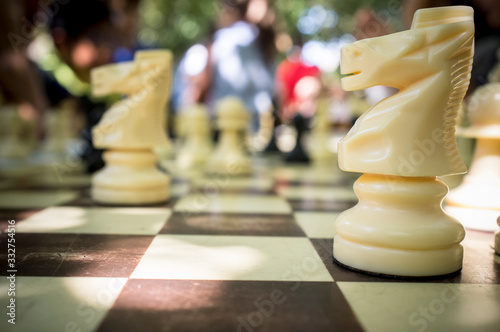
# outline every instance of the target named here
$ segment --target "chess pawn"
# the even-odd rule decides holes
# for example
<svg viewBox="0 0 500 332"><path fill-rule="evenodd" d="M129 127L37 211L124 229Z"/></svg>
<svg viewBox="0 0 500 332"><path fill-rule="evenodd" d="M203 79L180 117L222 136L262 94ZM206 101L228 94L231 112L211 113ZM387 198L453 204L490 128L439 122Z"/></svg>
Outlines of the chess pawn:
<svg viewBox="0 0 500 332"><path fill-rule="evenodd" d="M458 151L455 135L455 122L459 107L467 90L472 67L474 27L472 7L452 6L417 10L410 30L380 37L362 40L343 47L341 53L341 73L350 75L341 79L342 87L349 91L384 85L399 88L398 93L379 102L362 115L347 135L338 144L339 167L345 171L365 173L354 183L354 190L360 201L354 207L341 213L335 222L334 259L341 264L353 269L370 273L409 277L424 277L446 275L461 270L464 252L461 243L465 236L465 229L458 221L444 212L442 202L448 191L447 185L436 177L464 173L466 169Z"/></svg>
<svg viewBox="0 0 500 332"><path fill-rule="evenodd" d="M220 131L220 137L216 149L211 158L207 167L207 171L211 173L215 173L233 175L243 175L250 174L252 169L250 160L246 154L245 143L242 133L246 131L250 120L250 116L248 111L242 101L236 97L225 97L218 102L216 106L217 120L217 126Z"/></svg>
<svg viewBox="0 0 500 332"><path fill-rule="evenodd" d="M62 154L65 152L67 140L69 137L68 128L67 128L70 124L65 121L64 114L56 110L49 110L45 115L45 122L47 137L42 148L44 152L52 153L57 154Z"/></svg>
<svg viewBox="0 0 500 332"><path fill-rule="evenodd" d="M500 83L489 83L479 88L475 91L468 104L469 118L471 123L470 127L458 130L459 135L466 137L476 138L476 146L469 172L464 178L461 185L451 191L447 198L446 202L450 205L464 207L496 210L500 210Z"/></svg>
<svg viewBox="0 0 500 332"><path fill-rule="evenodd" d="M7 106L3 106L0 110L0 157L5 158L24 158L28 156L31 151L31 146L22 141L21 134L23 126L23 121L19 115L17 107L13 105L9 105Z"/></svg>
<svg viewBox="0 0 500 332"><path fill-rule="evenodd" d="M178 122L182 127L181 132L185 138L183 144L177 157L177 166L184 168L188 168L202 164L206 162L212 149L210 130L210 121L207 108L201 104L196 104L187 108L182 114L182 120Z"/></svg>
<svg viewBox="0 0 500 332"><path fill-rule="evenodd" d="M288 162L309 163L310 159L304 148L303 143L303 138L308 126L305 118L299 113L297 113L292 120L292 124L296 131L296 143L294 148L289 153L285 155L285 161Z"/></svg>
<svg viewBox="0 0 500 332"><path fill-rule="evenodd" d="M313 144L311 148L310 154L312 158L315 163L334 163L336 160L336 155L329 149L328 144L330 136L330 121L328 113L328 105L329 101L326 97L318 101L318 107L316 112L315 121L315 125L313 126L312 133Z"/></svg>
<svg viewBox="0 0 500 332"><path fill-rule="evenodd" d="M168 144L164 126L165 120L165 110L170 88L170 74L172 59L171 52L163 50L136 51L134 61L98 67L91 72L93 95L102 96L113 93L121 93L129 96L114 105L104 114L101 120L92 130L93 143L96 148L108 149L103 155L105 167L93 175L91 197L97 202L109 204L131 205L159 203L168 199L170 178L156 168L157 158L153 152L154 147Z"/></svg>

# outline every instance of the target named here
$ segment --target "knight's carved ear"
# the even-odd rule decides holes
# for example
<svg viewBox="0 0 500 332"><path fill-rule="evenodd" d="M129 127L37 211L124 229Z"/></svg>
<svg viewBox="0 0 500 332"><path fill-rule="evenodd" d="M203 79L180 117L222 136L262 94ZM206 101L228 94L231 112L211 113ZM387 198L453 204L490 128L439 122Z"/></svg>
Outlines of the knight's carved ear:
<svg viewBox="0 0 500 332"><path fill-rule="evenodd" d="M427 31L426 37L429 44L433 49L434 54L445 52L447 57L451 58L460 53L467 51L472 45L474 33L474 24L472 20L467 20L465 21L451 23L426 29Z"/></svg>
<svg viewBox="0 0 500 332"><path fill-rule="evenodd" d="M408 30L404 37L403 37L405 44L404 42L404 47L401 48L401 52L400 54L401 56L405 56L418 50L421 49L424 44L425 38L423 33L417 30Z"/></svg>

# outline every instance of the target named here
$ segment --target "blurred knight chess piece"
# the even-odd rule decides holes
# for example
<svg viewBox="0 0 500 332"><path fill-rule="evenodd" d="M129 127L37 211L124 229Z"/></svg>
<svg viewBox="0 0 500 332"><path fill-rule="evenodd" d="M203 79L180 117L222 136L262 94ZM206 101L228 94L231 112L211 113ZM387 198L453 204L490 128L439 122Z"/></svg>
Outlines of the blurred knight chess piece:
<svg viewBox="0 0 500 332"><path fill-rule="evenodd" d="M156 168L157 158L153 151L154 147L168 145L165 126L166 108L171 84L172 52L165 50L136 51L133 61L98 67L92 71L92 87L94 96L103 96L114 93L126 94L128 97L113 105L104 115L101 120L91 131L95 148L107 149L103 156L106 166L92 176L92 198L96 201L102 203L126 205L151 204L166 201L169 197L170 177Z"/></svg>
<svg viewBox="0 0 500 332"><path fill-rule="evenodd" d="M180 120L175 122L182 128L179 129L183 137L183 142L179 150L176 162L178 167L183 168L189 168L199 166L205 163L208 159L212 150L210 119L208 114L208 110L203 104L194 104L183 110L179 116Z"/></svg>
<svg viewBox="0 0 500 332"><path fill-rule="evenodd" d="M314 125L312 129L312 144L310 154L315 163L332 164L336 163L336 155L329 148L330 131L331 125L330 127L329 106L329 98L322 98L318 100L318 105L316 113L314 117Z"/></svg>
<svg viewBox="0 0 500 332"><path fill-rule="evenodd" d="M303 145L304 144L303 140L304 136L308 129L307 119L303 115L298 112L295 115L292 120L292 124L296 131L296 142L294 148L290 152L285 155L285 162L302 163L309 163L310 159Z"/></svg>
<svg viewBox="0 0 500 332"><path fill-rule="evenodd" d="M353 185L359 201L356 206L343 212L336 220L333 254L335 261L346 267L359 271L392 276L424 277L450 274L461 270L463 261L463 248L461 242L465 236L464 227L455 219L444 212L441 204L449 189L437 176L465 173L466 169L458 150L455 135L455 123L458 111L469 84L473 55L474 25L472 8L463 6L422 9L416 12L410 30L355 42L343 47L341 53L341 74L351 74L342 78L342 87L348 91L364 89L377 85L390 86L399 89L398 93L379 102L362 115L347 135L338 144L339 167L345 171L365 173Z"/></svg>
<svg viewBox="0 0 500 332"><path fill-rule="evenodd" d="M244 104L239 98L230 96L224 98L217 102L216 106L217 118L217 126L220 131L219 141L213 154L208 163L207 170L210 173L233 175L246 175L251 173L252 169L251 162L247 154L245 141L243 133L246 133L250 119L250 115Z"/></svg>

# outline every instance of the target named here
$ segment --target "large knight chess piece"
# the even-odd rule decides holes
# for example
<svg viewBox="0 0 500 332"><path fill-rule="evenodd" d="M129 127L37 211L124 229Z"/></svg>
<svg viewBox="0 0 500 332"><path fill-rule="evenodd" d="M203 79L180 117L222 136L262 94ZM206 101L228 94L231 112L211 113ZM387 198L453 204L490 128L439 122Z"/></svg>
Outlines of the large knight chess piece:
<svg viewBox="0 0 500 332"><path fill-rule="evenodd" d="M172 53L163 49L152 51L138 51L132 62L107 65L92 70L92 87L94 96L103 96L113 93L126 94L127 98L113 105L104 115L100 122L92 130L93 143L96 148L108 149L103 156L106 166L92 177L92 198L98 202L112 204L130 205L159 203L168 199L170 178L156 168L157 156L151 151L154 147L168 144L164 126L166 114L165 109L169 94Z"/></svg>
<svg viewBox="0 0 500 332"><path fill-rule="evenodd" d="M348 91L363 89L379 84L399 88L399 93L378 103L362 115L351 130L339 143L339 167L345 171L366 173L355 182L354 189L359 199L357 206L343 212L335 221L336 235L334 241L334 260L350 268L371 273L411 277L446 275L461 270L463 257L462 241L466 232L461 224L442 210L442 202L449 189L437 176L465 173L466 168L458 152L455 136L455 121L459 107L467 90L472 66L474 30L473 11L470 7L456 6L418 10L415 14L411 30L380 37L358 41L343 48L341 55L341 74L352 74L342 79L342 87Z"/></svg>

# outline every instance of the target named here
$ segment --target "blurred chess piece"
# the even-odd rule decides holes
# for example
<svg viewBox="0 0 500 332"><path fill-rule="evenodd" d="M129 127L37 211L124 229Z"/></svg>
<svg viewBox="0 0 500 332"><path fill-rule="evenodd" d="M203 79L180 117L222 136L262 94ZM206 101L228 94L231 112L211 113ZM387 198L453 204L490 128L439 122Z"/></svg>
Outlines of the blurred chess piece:
<svg viewBox="0 0 500 332"><path fill-rule="evenodd" d="M44 144L42 148L44 152L59 154L63 154L65 152L67 143L68 135L68 127L70 123L64 113L61 112L57 109L46 111L45 117L46 137Z"/></svg>
<svg viewBox="0 0 500 332"><path fill-rule="evenodd" d="M303 138L308 129L307 121L302 114L301 115L298 111L295 115L292 120L292 124L296 131L296 141L295 146L290 152L285 155L285 162L309 163L310 159L303 145Z"/></svg>
<svg viewBox="0 0 500 332"><path fill-rule="evenodd" d="M342 78L342 87L350 92L378 85L392 86L399 89L398 93L379 102L362 115L347 135L338 144L339 167L345 171L364 173L353 186L359 201L357 205L343 212L335 221L334 260L349 268L373 273L397 276L416 277L446 275L462 269L463 249L461 242L465 236L465 229L458 221L444 212L441 204L448 191L447 185L436 177L463 173L467 170L458 151L455 135L455 122L460 105L468 88L473 58L474 25L472 8L464 6L451 6L417 10L410 30L379 37L361 40L343 47L341 53L341 74L351 74Z"/></svg>
<svg viewBox="0 0 500 332"><path fill-rule="evenodd" d="M170 51L162 50L137 51L133 61L98 67L92 71L92 87L94 96L103 96L113 93L121 93L129 96L114 105L104 114L101 120L91 131L95 148L107 149L103 156L106 166L92 177L92 197L96 202L127 205L159 203L168 199L170 178L156 168L157 158L153 151L154 147L168 144L165 127L165 107L169 97L172 63L172 55Z"/></svg>
<svg viewBox="0 0 500 332"><path fill-rule="evenodd" d="M277 142L277 138L276 129L279 125L280 123L278 115L274 112L272 113L273 121L273 125L271 129L271 133L268 144L267 145L264 150L264 152L269 153L281 152L280 151L278 147Z"/></svg>
<svg viewBox="0 0 500 332"><path fill-rule="evenodd" d="M277 140L276 129L281 123L278 113L278 108L275 101L273 104L273 108L269 112L265 113L266 119L265 124L266 122L266 128L269 133L267 136L268 140L267 144L264 149L264 153L279 153L280 151L277 144Z"/></svg>
<svg viewBox="0 0 500 332"><path fill-rule="evenodd" d="M313 138L310 154L315 163L330 163L332 164L336 162L336 155L330 150L328 145L330 137L330 119L328 111L329 99L323 98L318 101L318 107L314 119L315 123L312 129L312 140Z"/></svg>
<svg viewBox="0 0 500 332"><path fill-rule="evenodd" d="M205 163L209 157L212 150L211 138L210 121L207 108L201 104L196 104L189 107L180 114L182 120L177 122L181 127L180 133L184 136L184 140L177 157L177 165L182 168L191 168Z"/></svg>
<svg viewBox="0 0 500 332"><path fill-rule="evenodd" d="M220 131L219 141L207 167L207 171L211 173L215 173L233 175L243 175L250 174L252 169L250 160L246 153L246 147L243 133L245 133L248 127L250 119L250 114L241 100L236 97L225 97L218 102L216 106L217 118L217 126Z"/></svg>
<svg viewBox="0 0 500 332"><path fill-rule="evenodd" d="M461 185L451 191L446 201L449 205L474 208L485 209L500 210L500 83L489 83L477 89L471 97L468 104L468 114L471 126L464 128L459 128L458 133L459 135L476 139L476 145L471 165L468 173L464 178Z"/></svg>
<svg viewBox="0 0 500 332"><path fill-rule="evenodd" d="M495 250L496 254L500 255L500 231L499 229L496 233L495 238ZM500 226L500 217L498 217L497 222L498 226Z"/></svg>
<svg viewBox="0 0 500 332"><path fill-rule="evenodd" d="M26 158L31 152L33 148L33 142L23 134L23 130L26 126L25 121L20 117L17 106L13 105L7 105L0 108L0 156L2 159L21 158ZM32 132L34 133L34 127Z"/></svg>

